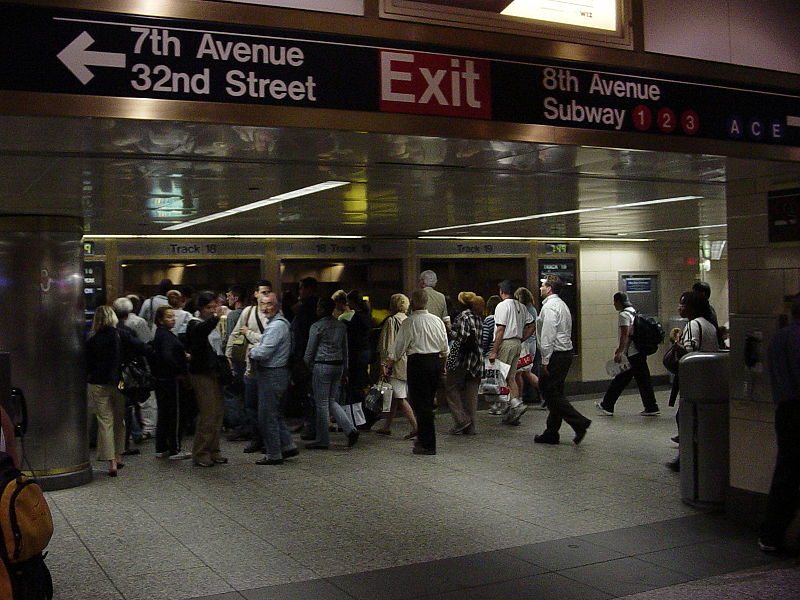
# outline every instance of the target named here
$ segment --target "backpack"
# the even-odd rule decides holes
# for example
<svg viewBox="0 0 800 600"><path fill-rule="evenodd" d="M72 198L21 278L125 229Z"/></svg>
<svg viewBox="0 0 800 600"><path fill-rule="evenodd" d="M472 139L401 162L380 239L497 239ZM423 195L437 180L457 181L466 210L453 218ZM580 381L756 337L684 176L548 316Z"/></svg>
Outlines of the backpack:
<svg viewBox="0 0 800 600"><path fill-rule="evenodd" d="M639 352L645 355L652 355L657 351L665 336L665 333L660 323L653 318L641 315L637 311L633 323L634 331L631 339L635 344Z"/></svg>
<svg viewBox="0 0 800 600"><path fill-rule="evenodd" d="M13 464L11 456L0 452L0 559L0 598L11 600L51 600L53 596L52 580L48 569L44 562L44 550L51 538L53 531L52 516L40 487L35 481L22 474Z"/></svg>

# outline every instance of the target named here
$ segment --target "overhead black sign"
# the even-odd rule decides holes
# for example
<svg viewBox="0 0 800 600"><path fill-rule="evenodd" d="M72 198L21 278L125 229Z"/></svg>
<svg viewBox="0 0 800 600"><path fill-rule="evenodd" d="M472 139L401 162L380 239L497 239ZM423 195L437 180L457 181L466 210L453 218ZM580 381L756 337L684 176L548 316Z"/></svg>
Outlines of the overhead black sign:
<svg viewBox="0 0 800 600"><path fill-rule="evenodd" d="M0 43L5 59L0 67L0 89L116 97L148 98L403 113L492 120L611 131L640 132L664 136L685 136L800 146L800 95L795 91L749 89L706 81L677 81L668 76L556 61L515 60L509 57L463 56L444 49L392 42L382 46L370 39L195 21L5 4Z"/></svg>

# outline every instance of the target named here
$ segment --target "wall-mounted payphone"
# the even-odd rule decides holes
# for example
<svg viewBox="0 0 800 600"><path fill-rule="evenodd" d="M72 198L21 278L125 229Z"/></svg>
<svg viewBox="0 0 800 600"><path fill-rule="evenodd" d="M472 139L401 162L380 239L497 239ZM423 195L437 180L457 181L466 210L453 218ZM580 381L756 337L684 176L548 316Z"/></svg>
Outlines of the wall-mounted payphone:
<svg viewBox="0 0 800 600"><path fill-rule="evenodd" d="M782 325L780 315L730 314L731 365L730 394L731 399L771 403L772 399L768 368L768 348L775 334Z"/></svg>

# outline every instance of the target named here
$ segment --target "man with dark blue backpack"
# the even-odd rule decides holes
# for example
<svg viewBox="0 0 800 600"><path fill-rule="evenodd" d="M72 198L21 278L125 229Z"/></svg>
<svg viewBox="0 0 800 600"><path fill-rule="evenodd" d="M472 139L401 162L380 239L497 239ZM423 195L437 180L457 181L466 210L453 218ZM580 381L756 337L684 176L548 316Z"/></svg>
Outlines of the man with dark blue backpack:
<svg viewBox="0 0 800 600"><path fill-rule="evenodd" d="M620 395L632 379L636 379L644 408L639 415L646 416L659 416L660 410L656 401L646 357L655 352L660 342L659 336L663 340L663 332L654 321L645 319L639 315L624 292L616 292L613 297L614 306L619 313L619 342L614 354L614 361L621 364L625 358L630 364L630 368L622 371L613 379L602 401L596 403L598 410L604 415L613 416L615 405Z"/></svg>

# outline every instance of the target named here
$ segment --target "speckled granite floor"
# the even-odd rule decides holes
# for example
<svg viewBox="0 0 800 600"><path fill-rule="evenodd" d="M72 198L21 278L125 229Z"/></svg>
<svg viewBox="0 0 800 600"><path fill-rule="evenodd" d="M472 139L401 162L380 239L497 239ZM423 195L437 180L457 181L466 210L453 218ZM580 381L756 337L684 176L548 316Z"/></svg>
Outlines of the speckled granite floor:
<svg viewBox="0 0 800 600"><path fill-rule="evenodd" d="M101 470L88 486L48 493L57 528L48 559L59 600L299 599L303 600L453 598L665 598L799 598L797 569L775 568L762 577L768 587L794 590L793 596L755 594L757 575L719 575L756 567L787 567L757 551L751 531L731 525L723 517L701 514L679 501L679 477L663 465L676 455L674 411L666 409L660 417L641 417L638 395L621 398L615 417L597 417L592 398L581 398L575 405L594 421L584 442L575 447L567 430L559 447L534 445L533 434L542 431L546 412L529 410L519 428L500 425L498 418L481 412L477 436L449 436L450 415L438 415L439 449L437 456L415 456L401 438L408 425L400 420L391 438L368 433L349 451L341 434L333 434L334 448L326 452L307 451L279 466L256 466L255 456L241 453L244 443L224 443L230 464L208 469L193 467L190 461L157 460L151 443L145 443L118 478L107 478ZM665 391L658 392L661 406L666 407Z"/></svg>

